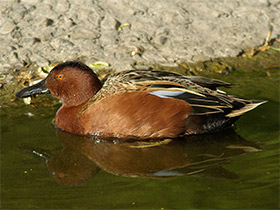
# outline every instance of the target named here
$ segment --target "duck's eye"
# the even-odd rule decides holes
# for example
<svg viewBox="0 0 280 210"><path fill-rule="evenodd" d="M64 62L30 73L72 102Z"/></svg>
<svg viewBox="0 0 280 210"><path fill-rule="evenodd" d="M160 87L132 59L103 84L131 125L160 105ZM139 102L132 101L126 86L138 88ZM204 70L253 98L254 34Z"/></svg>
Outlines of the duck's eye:
<svg viewBox="0 0 280 210"><path fill-rule="evenodd" d="M64 76L63 74L59 74L58 76L57 74L57 79L61 80L65 77Z"/></svg>

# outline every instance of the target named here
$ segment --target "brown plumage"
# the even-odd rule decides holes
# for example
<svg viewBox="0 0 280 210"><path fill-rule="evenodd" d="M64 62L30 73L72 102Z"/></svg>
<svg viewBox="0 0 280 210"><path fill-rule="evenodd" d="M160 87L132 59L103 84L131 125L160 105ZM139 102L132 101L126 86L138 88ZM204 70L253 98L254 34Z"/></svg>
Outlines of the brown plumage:
<svg viewBox="0 0 280 210"><path fill-rule="evenodd" d="M248 100L228 95L217 90L217 87L222 86L228 87L232 85L222 81L200 77L192 76L184 76L168 72L138 70L140 71L127 71L112 75L105 79L102 84L90 68L83 64L71 61L56 66L50 73L47 78L35 85L24 89L17 93L17 97L25 97L50 92L62 101L62 106L58 111L55 118L55 126L63 130L73 133L89 136L93 135L119 137L154 138L171 137L175 137L184 135L206 133L217 131L229 126L241 115L246 112L253 109L266 101Z"/></svg>

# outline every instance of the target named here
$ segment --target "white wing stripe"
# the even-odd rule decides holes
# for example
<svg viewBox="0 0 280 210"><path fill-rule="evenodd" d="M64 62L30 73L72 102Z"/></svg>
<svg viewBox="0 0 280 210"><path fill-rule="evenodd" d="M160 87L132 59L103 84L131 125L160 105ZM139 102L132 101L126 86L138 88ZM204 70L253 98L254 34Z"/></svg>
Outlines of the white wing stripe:
<svg viewBox="0 0 280 210"><path fill-rule="evenodd" d="M186 92L171 91L161 90L157 90L159 91L153 91L149 93L149 94L157 96L161 98L170 98L178 96L185 93Z"/></svg>

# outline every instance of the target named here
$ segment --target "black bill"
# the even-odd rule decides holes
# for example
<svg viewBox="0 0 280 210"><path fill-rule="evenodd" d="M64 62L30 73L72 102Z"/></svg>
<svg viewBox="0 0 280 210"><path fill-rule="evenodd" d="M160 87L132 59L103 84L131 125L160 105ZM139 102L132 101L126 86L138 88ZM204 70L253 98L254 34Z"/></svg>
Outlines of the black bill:
<svg viewBox="0 0 280 210"><path fill-rule="evenodd" d="M40 94L45 94L50 93L50 92L46 85L46 79L43 79L43 80L36 84L25 88L16 93L16 96L22 98L34 96Z"/></svg>

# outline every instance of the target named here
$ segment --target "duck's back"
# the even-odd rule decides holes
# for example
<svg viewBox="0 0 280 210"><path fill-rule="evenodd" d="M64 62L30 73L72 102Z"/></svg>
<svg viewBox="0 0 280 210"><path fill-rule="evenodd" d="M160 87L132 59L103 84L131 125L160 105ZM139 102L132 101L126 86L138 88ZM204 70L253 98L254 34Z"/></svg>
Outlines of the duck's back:
<svg viewBox="0 0 280 210"><path fill-rule="evenodd" d="M192 76L182 76L174 73L166 72L138 70L140 71L129 71L116 74L107 78L102 88L97 94L92 103L92 110L86 114L94 117L94 113L102 109L102 117L96 119L95 125L88 125L87 131L98 130L105 133L110 131L118 136L135 136L147 138L150 137L175 137L181 135L207 133L217 131L231 125L239 116L248 111L265 102L259 101L248 100L227 95L215 89L220 86L228 87L232 85L222 81Z"/></svg>

